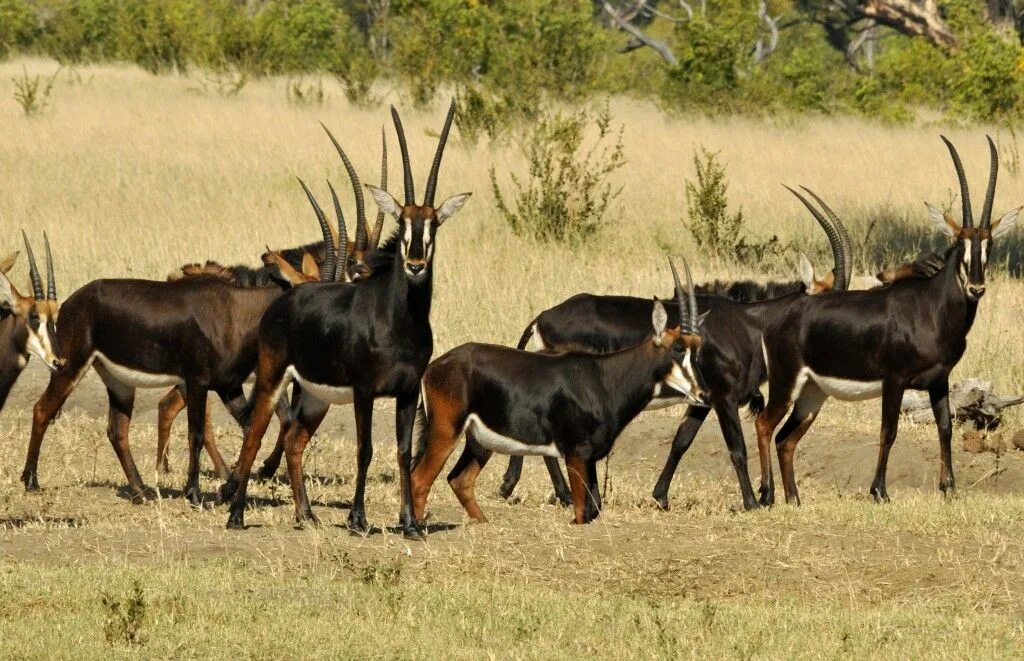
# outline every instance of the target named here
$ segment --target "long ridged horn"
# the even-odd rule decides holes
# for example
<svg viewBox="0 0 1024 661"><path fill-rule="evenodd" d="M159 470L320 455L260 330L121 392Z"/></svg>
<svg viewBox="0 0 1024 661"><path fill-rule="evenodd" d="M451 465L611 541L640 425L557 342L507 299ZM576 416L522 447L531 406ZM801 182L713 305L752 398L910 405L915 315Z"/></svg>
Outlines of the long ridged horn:
<svg viewBox="0 0 1024 661"><path fill-rule="evenodd" d="M989 228L992 220L992 211L999 165L998 153L995 145L991 137L986 135L990 150L990 175L983 208L980 228Z"/></svg>
<svg viewBox="0 0 1024 661"><path fill-rule="evenodd" d="M45 299L43 287L34 254L27 238L27 234L22 229L23 238L26 248L30 270L30 279L33 291L33 295L35 299L40 301Z"/></svg>
<svg viewBox="0 0 1024 661"><path fill-rule="evenodd" d="M837 230L829 222L810 202L794 189L785 185L783 186L799 199L810 212L825 232L828 238L834 258L834 282L833 289L840 291L846 290L848 284L846 274L847 274L846 261L841 239Z"/></svg>
<svg viewBox="0 0 1024 661"><path fill-rule="evenodd" d="M387 191L388 173L388 164L386 132L382 125L381 137L382 135L382 156L380 185L381 189ZM377 250L385 221L385 213L378 208L374 229L370 237L370 246L371 250Z"/></svg>
<svg viewBox="0 0 1024 661"><path fill-rule="evenodd" d="M327 276L332 282L342 282L346 281L348 263L349 247L348 243L347 230L340 202L336 192L329 180L328 185L331 194L337 220L338 228L338 241L339 243L337 261L334 271Z"/></svg>
<svg viewBox="0 0 1024 661"><path fill-rule="evenodd" d="M962 227L966 228L973 227L973 218L969 190L967 181L961 160L953 144L944 136L940 136L943 141L946 145L950 153L957 175L961 191L962 205Z"/></svg>
<svg viewBox="0 0 1024 661"><path fill-rule="evenodd" d="M690 327L692 322L689 316L689 311L684 298L684 294L681 282L678 273L670 256L668 260L673 278L674 282L676 303L678 308L679 320L679 326L685 333Z"/></svg>
<svg viewBox="0 0 1024 661"><path fill-rule="evenodd" d="M325 124L321 124L337 151L352 183L356 206L356 219L355 250L361 253L367 250L367 227L363 191L356 171L340 144Z"/></svg>
<svg viewBox="0 0 1024 661"><path fill-rule="evenodd" d="M306 194L313 208L324 237L325 247L325 256L321 269L321 273L327 274L327 278L331 278L337 266L337 261L336 257L337 249L334 245L334 239L325 215L311 192L302 179L298 178L299 182Z"/></svg>
<svg viewBox="0 0 1024 661"><path fill-rule="evenodd" d="M455 100L452 99L440 137L425 189L424 206L433 207L439 171L443 154L449 134L456 108Z"/></svg>
<svg viewBox="0 0 1024 661"><path fill-rule="evenodd" d="M687 298L689 309L690 326L689 331L695 334L699 332L698 323L698 316L696 299L692 276L688 261L684 258L683 262L684 266L684 272L686 276L687 292Z"/></svg>
<svg viewBox="0 0 1024 661"><path fill-rule="evenodd" d="M391 113L393 121L399 141L400 150L402 159L404 184L405 204L410 205L415 204L415 197L414 186L407 144L404 132L398 111L394 106L391 106Z"/></svg>
<svg viewBox="0 0 1024 661"><path fill-rule="evenodd" d="M852 244L847 230L837 214L818 196L812 190L802 185L801 188L815 199L823 210L839 234L841 241L844 256L846 277L847 285L851 282L852 278L853 256Z"/></svg>
<svg viewBox="0 0 1024 661"><path fill-rule="evenodd" d="M55 273L51 250L46 232L44 230L44 243L46 255L47 272L47 300L52 301L57 301L57 293L55 281Z"/></svg>

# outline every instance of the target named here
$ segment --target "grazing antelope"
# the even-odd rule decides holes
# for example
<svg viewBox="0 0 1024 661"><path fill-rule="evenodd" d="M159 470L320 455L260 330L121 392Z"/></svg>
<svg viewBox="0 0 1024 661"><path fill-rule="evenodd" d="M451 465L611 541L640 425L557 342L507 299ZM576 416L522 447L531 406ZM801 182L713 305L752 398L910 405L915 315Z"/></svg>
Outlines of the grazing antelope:
<svg viewBox="0 0 1024 661"><path fill-rule="evenodd" d="M762 476L759 501L766 506L774 502L774 486L769 448L772 433L792 405L793 411L775 438L787 503L800 503L793 468L794 450L829 396L850 402L882 397L882 418L878 461L870 492L877 501L887 501L886 470L889 453L896 437L901 400L906 389L928 390L938 431L940 451L939 489L946 494L955 489L951 455L952 426L948 399L949 375L966 350L966 337L975 320L978 302L985 290L985 272L992 241L1010 230L1022 208L1013 209L993 223L992 212L999 162L995 144L988 138L991 161L990 174L980 224L975 227L966 176L956 148L943 136L958 177L962 202L962 224L928 204L929 214L939 230L953 239L941 270L931 277L903 279L881 289L822 296L797 302L769 324L764 333L763 348L769 376L769 399L756 421Z"/></svg>
<svg viewBox="0 0 1024 661"><path fill-rule="evenodd" d="M281 286L286 288L307 282L320 281L321 269L326 272L333 271L340 240L348 243L346 234L339 239L339 231L326 222L326 217L317 217L323 236L323 241L278 251L268 250L262 256L263 266L255 269L242 265L227 267L209 261L204 265L196 264L184 265L170 274L167 280L172 280L201 275L216 275L243 287ZM355 184L354 189L357 208L356 240L348 246L347 277L354 283L371 275L367 261L378 248L384 222L384 212L378 213L373 231L368 232L362 188ZM158 414L157 467L164 473L170 472L167 454L171 428L174 420L186 406L184 387L178 386L173 388L160 400ZM280 424L278 440L271 454L267 457L258 473L259 479L270 479L276 474L283 452L283 441L290 419L290 410L285 399L281 398L278 403L277 414ZM228 480L228 471L215 442L207 413L205 440L207 451L214 465L215 471L222 480ZM382 128L381 190L387 190L387 142ZM325 125L325 131L339 152L351 178L355 169ZM334 250L327 250L326 246L334 246Z"/></svg>
<svg viewBox="0 0 1024 661"><path fill-rule="evenodd" d="M766 380L760 346L762 330L793 302L833 288L844 289L853 267L847 233L838 218L827 219L816 212L815 218L828 237L835 265L834 270L823 277L816 277L808 259L800 255L800 284L774 284L763 293L789 292L774 298L743 303L719 295L697 295L697 309L707 316L702 326L703 340L694 358L710 406L688 406L676 433L664 468L653 491L653 497L662 509L668 509L668 490L677 467L711 409L716 412L739 484L744 506L748 509L757 507L747 468L747 456L740 420L739 408L746 405L756 410L763 401L758 387ZM620 350L643 340L650 330L642 320L651 314L651 300L636 297L579 294L541 313L527 326L517 347L523 349L532 341L538 349L583 351L601 353ZM522 457L512 457L498 493L504 497L510 496L521 474ZM568 489L556 459L544 458L558 498L565 502ZM678 323L679 308L667 304L670 325ZM651 402L653 406L674 404L670 394L667 400ZM741 289L749 295L758 293L751 287L745 286ZM718 291L729 288L718 282L713 288Z"/></svg>
<svg viewBox="0 0 1024 661"><path fill-rule="evenodd" d="M374 400L380 397L396 398L396 435L402 499L400 522L405 536L419 539L422 535L412 509L409 487L412 435L421 378L434 348L430 317L436 237L439 227L460 210L470 193L454 195L435 208L434 201L441 161L455 111L454 101L448 112L427 181L423 204L417 204L405 135L398 112L391 109L402 157L404 181L404 205L382 189L369 187L379 208L396 219L399 226L370 264L373 275L357 285L343 284L315 284L290 290L269 308L259 328L259 356L252 423L231 479L221 489L222 498L231 498L228 528L243 528L249 473L269 421L271 404L281 391L293 380L301 389L293 410L297 419L285 439L286 456L298 521L316 523L303 483L302 452L332 404L354 403L358 446L358 470L355 494L347 520L351 530L367 531L364 500L366 475L372 456L371 426ZM312 196L310 200L316 214L322 213Z"/></svg>
<svg viewBox="0 0 1024 661"><path fill-rule="evenodd" d="M184 495L194 504L199 504L199 455L205 441L207 393L215 392L244 429L249 411L242 385L256 367L258 324L269 305L283 294L281 287L241 287L220 277L206 275L164 282L126 279L95 280L80 288L62 305L56 343L65 364L52 374L47 388L34 407L32 433L22 479L28 490L38 489L37 465L42 441L48 426L90 367L94 367L106 386L109 401L108 436L125 473L135 502L144 498L144 486L130 452L128 434L136 388L183 386L188 412L190 461ZM328 249L324 276L341 281L344 269L338 269L333 251ZM339 243L347 243L343 219L339 216Z"/></svg>
<svg viewBox="0 0 1024 661"><path fill-rule="evenodd" d="M671 267L676 286L677 309L683 311L676 327L668 328L668 314L663 304L655 297L648 327L648 337L629 348L610 353L533 353L496 345L470 343L459 346L431 363L423 377L423 423L418 460L411 479L415 517L422 519L429 490L460 438L465 436L465 449L447 479L470 518L479 522L487 521L475 498L475 480L493 453L564 458L568 469L576 524L588 523L599 514L596 462L607 456L620 433L651 401L667 389L700 404L701 388L694 373L693 356L702 342L688 265L688 303L684 302L677 272Z"/></svg>
<svg viewBox="0 0 1024 661"><path fill-rule="evenodd" d="M47 268L47 286L44 294L42 280L28 239L23 231L23 237L29 262L32 296L22 296L6 275L14 265L19 253L13 253L0 262L0 409L1 411L11 390L32 355L36 356L51 370L58 370L64 362L54 354L53 340L59 309L52 256L48 239L44 233Z"/></svg>

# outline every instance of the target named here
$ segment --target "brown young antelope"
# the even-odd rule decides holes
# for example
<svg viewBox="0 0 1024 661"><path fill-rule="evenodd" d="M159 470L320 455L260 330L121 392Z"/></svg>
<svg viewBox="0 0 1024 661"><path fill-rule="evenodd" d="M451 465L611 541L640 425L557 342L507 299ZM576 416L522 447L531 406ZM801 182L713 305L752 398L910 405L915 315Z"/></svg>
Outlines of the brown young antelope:
<svg viewBox="0 0 1024 661"><path fill-rule="evenodd" d="M44 294L42 280L28 238L22 233L29 262L32 296L22 296L6 276L15 263L18 253L13 253L0 262L0 409L1 411L12 388L31 357L35 355L51 370L58 370L64 362L54 353L53 340L59 309L52 256L48 239L44 233L47 268L47 286Z"/></svg>
<svg viewBox="0 0 1024 661"><path fill-rule="evenodd" d="M434 201L440 166L455 110L454 101L449 109L426 184L423 204L417 204L405 135L396 109L391 111L402 155L405 199L403 205L383 189L369 187L379 207L398 221L398 227L369 265L373 275L358 284L313 284L291 290L269 308L260 325L258 366L253 417L234 474L221 490L222 497L231 498L228 528L244 528L246 492L251 467L268 424L272 402L291 381L298 383L300 394L293 408L296 420L285 439L287 463L299 522L315 523L303 480L302 456L304 448L321 423L330 405L354 403L357 430L358 470L355 494L347 525L355 531L368 531L364 501L366 475L372 456L371 426L374 400L383 396L396 398L396 439L402 498L400 524L406 537L422 537L408 491L412 436L420 382L434 347L429 315L432 301L433 265L438 229L461 209L470 194L454 195L435 207ZM321 213L315 199L309 199L315 211Z"/></svg>
<svg viewBox="0 0 1024 661"><path fill-rule="evenodd" d="M938 431L940 454L939 489L945 493L955 490L951 453L951 417L948 399L949 375L966 350L966 338L975 320L978 302L985 290L985 273L992 241L1011 229L1021 209L1015 208L993 222L992 211L998 168L998 153L990 137L990 174L980 224L975 227L966 176L955 147L943 137L958 176L962 201L962 225L929 205L929 212L938 229L953 239L941 270L930 277L911 277L874 290L827 294L796 302L764 330L763 349L769 377L769 399L756 421L762 475L760 502L766 505L774 502L774 486L769 448L772 434L791 406L794 410L775 438L787 503L800 503L793 467L795 448L813 422L825 400L830 397L848 401L882 398L882 419L878 460L870 492L877 501L887 501L886 470L889 454L896 437L902 397L906 389L925 390L929 393Z"/></svg>
<svg viewBox="0 0 1024 661"><path fill-rule="evenodd" d="M683 311L677 327L667 328L668 315L663 304L655 298L648 338L627 349L611 353L533 353L496 345L469 343L456 348L431 363L423 377L423 422L418 462L412 474L413 509L418 519L423 518L428 492L460 438L466 437L464 452L448 476L448 482L470 518L480 522L487 521L475 498L475 481L493 452L510 455L531 455L566 459L576 524L588 523L599 514L596 462L606 457L623 429L665 388L700 404L702 391L694 372L693 359L701 340L690 273L686 266L688 286L687 303L673 265L678 309Z"/></svg>

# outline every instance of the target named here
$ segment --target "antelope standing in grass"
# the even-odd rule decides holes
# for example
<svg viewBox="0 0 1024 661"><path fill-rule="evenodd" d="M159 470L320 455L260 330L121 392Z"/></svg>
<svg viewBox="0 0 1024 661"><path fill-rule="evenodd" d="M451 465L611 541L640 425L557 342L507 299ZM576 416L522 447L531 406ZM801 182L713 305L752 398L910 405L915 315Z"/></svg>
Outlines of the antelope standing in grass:
<svg viewBox="0 0 1024 661"><path fill-rule="evenodd" d="M243 287L216 276L205 275L164 282L127 279L106 279L90 282L70 296L61 308L61 321L57 333L57 346L65 364L51 374L49 385L34 407L32 432L22 479L28 490L38 489L38 461L43 437L54 417L89 369L93 366L106 386L109 401L108 436L125 473L134 501L144 499L144 486L129 448L128 435L136 388L183 387L188 411L189 441L189 469L184 495L192 504L199 504L199 454L205 443L207 392L215 392L244 429L249 411L242 385L256 367L258 326L268 306L283 294L280 286ZM329 230L324 232L327 255L321 275L341 282L345 270L338 267ZM339 215L339 243L347 244L343 218Z"/></svg>
<svg viewBox="0 0 1024 661"><path fill-rule="evenodd" d="M465 449L447 479L471 520L487 521L475 498L475 480L493 452L566 459L576 524L588 523L600 513L596 462L607 456L621 432L652 400L668 390L699 403L702 390L694 373L693 358L701 341L690 273L687 265L688 303L684 303L678 276L672 265L678 309L683 312L675 328L668 328L668 312L657 298L648 317L648 337L629 348L610 353L533 353L496 345L468 343L454 349L430 364L423 378L423 408L425 416L417 465L411 476L415 516L422 519L429 490L460 438L465 436Z"/></svg>
<svg viewBox="0 0 1024 661"><path fill-rule="evenodd" d="M668 490L677 467L711 409L716 412L739 484L744 508L758 507L747 470L747 456L738 410L746 404L756 411L762 403L759 387L766 380L760 346L763 329L794 302L833 288L845 289L851 271L852 257L845 228L837 217L826 218L815 212L814 216L829 238L835 269L823 277L816 277L809 261L801 254L800 261L801 280L797 283L774 283L759 292L749 284L738 289L748 296L787 292L774 298L743 303L719 295L697 295L697 309L707 316L702 326L703 340L694 357L694 365L701 376L709 406L689 406L677 430L664 468L653 491L653 497L662 509L668 509ZM584 351L601 353L620 350L643 340L651 331L643 320L651 315L651 300L634 297L579 294L539 314L523 333L518 346L522 350L532 341L540 349ZM512 457L498 493L506 498L512 493L521 473L522 457ZM565 502L568 490L556 459L548 457L545 461L558 497ZM678 324L679 307L666 305L670 324ZM672 393L665 391L666 401L652 401L653 406L673 404ZM717 282L714 290L730 290L729 286Z"/></svg>
<svg viewBox="0 0 1024 661"><path fill-rule="evenodd" d="M64 362L54 352L53 341L59 309L52 256L48 239L44 234L47 269L47 283L45 293L36 261L27 237L23 234L29 264L32 296L22 296L6 275L15 263L18 253L13 253L0 262L0 410L2 410L8 396L18 378L32 356L38 357L51 371L59 369Z"/></svg>
<svg viewBox="0 0 1024 661"><path fill-rule="evenodd" d="M373 275L359 284L315 284L294 289L271 306L260 325L258 365L253 418L232 478L221 489L222 498L231 498L228 528L243 528L247 486L252 465L269 421L271 405L280 392L293 380L301 387L294 409L296 420L285 439L286 457L298 522L316 523L303 482L302 454L306 445L322 421L330 405L354 403L358 446L358 473L355 493L347 524L354 531L368 531L364 500L366 476L372 456L371 426L374 400L380 397L396 398L396 436L402 500L400 523L404 534L412 539L423 536L412 510L409 488L412 436L420 382L432 354L433 340L430 317L436 237L439 227L460 210L470 193L454 195L435 208L434 201L439 169L456 107L451 104L427 181L423 204L417 204L404 131L397 110L391 110L402 156L405 200L403 205L383 189L369 187L380 209L394 217L399 226L370 265ZM310 199L315 212L321 214L315 199Z"/></svg>
<svg viewBox="0 0 1024 661"><path fill-rule="evenodd" d="M321 270L328 273L334 270L340 244L343 240L348 246L346 264L347 278L355 283L371 274L367 262L378 249L385 217L382 211L378 213L373 231L368 231L362 187L354 186L357 211L355 242L348 245L347 235L339 237L339 231L329 224L324 217L317 217L324 239L320 242L278 251L268 250L262 256L263 266L255 269L243 265L227 267L211 262L181 266L168 276L168 281L200 275L218 275L239 286L252 287L280 286L286 288L321 279ZM171 428L174 420L186 406L185 392L182 386L173 387L160 401L158 415L157 467L163 473L170 472L167 455ZM265 460L258 474L259 479L270 479L276 474L283 452L283 438L291 419L287 401L282 397L277 404L277 416L280 422L278 440L272 452ZM204 437L207 451L214 465L215 471L222 480L228 479L228 471L216 445L210 424L208 411ZM387 143L382 129L381 189L387 190ZM325 130L337 150L351 179L355 169L325 125Z"/></svg>
<svg viewBox="0 0 1024 661"><path fill-rule="evenodd" d="M940 451L939 489L946 494L955 489L951 455L952 426L948 397L950 373L966 350L966 338L975 320L978 302L985 291L985 273L992 241L1010 230L1022 208L1013 209L993 222L992 212L999 162L995 145L989 137L990 173L980 224L975 227L966 176L956 148L943 136L952 159L961 190L962 223L929 205L929 214L939 230L953 239L941 270L931 277L904 279L880 289L822 296L796 302L766 328L762 344L769 376L769 399L756 421L762 475L760 501L764 506L774 502L774 487L769 446L773 432L791 406L794 410L775 438L787 503L800 503L792 464L796 446L813 422L827 397L850 401L882 398L882 416L879 455L870 493L877 501L887 501L886 470L889 454L897 433L900 406L906 389L928 391L937 427Z"/></svg>

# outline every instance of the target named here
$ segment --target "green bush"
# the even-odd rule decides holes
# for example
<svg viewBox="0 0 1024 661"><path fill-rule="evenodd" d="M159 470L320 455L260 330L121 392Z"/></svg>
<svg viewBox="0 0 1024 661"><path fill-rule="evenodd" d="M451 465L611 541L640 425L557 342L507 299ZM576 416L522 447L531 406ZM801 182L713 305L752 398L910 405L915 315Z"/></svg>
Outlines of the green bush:
<svg viewBox="0 0 1024 661"><path fill-rule="evenodd" d="M0 0L0 57L5 57L12 51L29 49L38 37L38 31L35 13L27 0Z"/></svg>
<svg viewBox="0 0 1024 661"><path fill-rule="evenodd" d="M514 233L541 241L575 245L583 244L595 236L608 221L605 214L610 204L622 191L608 181L609 176L625 164L621 129L612 130L610 112L606 106L595 114L582 110L572 114L555 113L542 116L520 146L529 166L528 179L511 176L513 192L508 200L499 186L495 168L491 168L490 175L497 208ZM596 137L588 147L584 144L588 128L596 132Z"/></svg>

